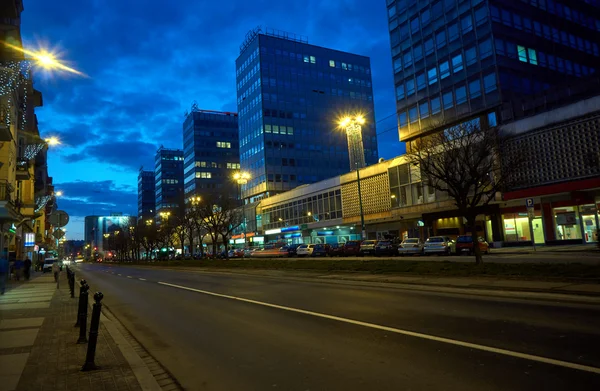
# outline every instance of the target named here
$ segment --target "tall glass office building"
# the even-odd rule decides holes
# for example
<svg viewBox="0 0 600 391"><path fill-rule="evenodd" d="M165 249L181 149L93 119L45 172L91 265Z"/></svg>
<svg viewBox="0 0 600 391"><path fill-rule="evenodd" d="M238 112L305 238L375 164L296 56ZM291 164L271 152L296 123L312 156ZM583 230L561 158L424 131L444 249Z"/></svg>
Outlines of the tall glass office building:
<svg viewBox="0 0 600 391"><path fill-rule="evenodd" d="M142 166L139 171L138 178L138 219L144 219L153 218L155 214L155 171L145 171Z"/></svg>
<svg viewBox="0 0 600 391"><path fill-rule="evenodd" d="M600 13L599 0L387 0L400 137L401 141L410 141L443 123L450 123L477 117L492 124L511 121L544 111L596 94L600 91L597 72L600 62Z"/></svg>
<svg viewBox="0 0 600 391"><path fill-rule="evenodd" d="M238 198L238 192L237 187L232 178L235 172L240 169L239 158L238 119L237 113L202 110L193 107L191 112L187 115L183 125L184 155L184 191L186 196L209 194L222 195L229 195L233 198Z"/></svg>
<svg viewBox="0 0 600 391"><path fill-rule="evenodd" d="M174 209L183 204L183 151L178 149L168 149L161 146L157 151L155 158L155 198L156 216L159 216L160 211Z"/></svg>
<svg viewBox="0 0 600 391"><path fill-rule="evenodd" d="M291 189L303 184L312 183L347 172L349 165L348 146L345 132L338 128L338 120L342 115L360 113L364 115L366 122L362 127L365 161L368 166L378 161L370 61L367 57L308 44L306 39L282 32L256 29L248 34L240 49L240 54L236 61L237 98L239 120L240 156L241 168L251 174L251 179L243 190L244 197L254 200Z"/></svg>

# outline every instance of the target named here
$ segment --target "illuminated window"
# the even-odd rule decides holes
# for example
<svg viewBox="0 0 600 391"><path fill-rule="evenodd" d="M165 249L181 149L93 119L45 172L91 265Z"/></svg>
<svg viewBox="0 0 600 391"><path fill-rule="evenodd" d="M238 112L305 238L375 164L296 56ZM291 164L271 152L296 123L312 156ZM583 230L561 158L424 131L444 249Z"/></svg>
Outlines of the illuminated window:
<svg viewBox="0 0 600 391"><path fill-rule="evenodd" d="M207 167L207 162L203 161L196 161L195 164L196 167Z"/></svg>
<svg viewBox="0 0 600 391"><path fill-rule="evenodd" d="M229 142L223 142L217 141L216 144L217 147L220 148L231 148L231 143Z"/></svg>
<svg viewBox="0 0 600 391"><path fill-rule="evenodd" d="M228 168L226 169L238 169L240 168L240 164L238 163L227 163L226 167Z"/></svg>
<svg viewBox="0 0 600 391"><path fill-rule="evenodd" d="M334 60L330 60L329 62L329 66L331 67L335 67L336 65Z"/></svg>
<svg viewBox="0 0 600 391"><path fill-rule="evenodd" d="M195 175L196 178L207 179L208 179L212 178L212 174L209 172L196 172Z"/></svg>
<svg viewBox="0 0 600 391"><path fill-rule="evenodd" d="M316 62L316 58L314 56L310 56L310 63L315 64Z"/></svg>
<svg viewBox="0 0 600 391"><path fill-rule="evenodd" d="M518 45L517 48L519 60L522 62L528 62L527 59L527 55L526 48L523 46Z"/></svg>

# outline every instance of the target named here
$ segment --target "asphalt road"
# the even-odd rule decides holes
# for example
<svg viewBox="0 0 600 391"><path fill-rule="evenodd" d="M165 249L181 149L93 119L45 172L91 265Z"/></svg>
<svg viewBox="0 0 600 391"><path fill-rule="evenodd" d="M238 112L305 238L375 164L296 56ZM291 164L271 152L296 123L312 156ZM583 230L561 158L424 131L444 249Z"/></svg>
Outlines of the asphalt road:
<svg viewBox="0 0 600 391"><path fill-rule="evenodd" d="M600 307L590 305L416 291L241 275L164 270L81 263L79 268L93 290L102 290L108 307L155 357L189 390L553 390L600 390Z"/></svg>

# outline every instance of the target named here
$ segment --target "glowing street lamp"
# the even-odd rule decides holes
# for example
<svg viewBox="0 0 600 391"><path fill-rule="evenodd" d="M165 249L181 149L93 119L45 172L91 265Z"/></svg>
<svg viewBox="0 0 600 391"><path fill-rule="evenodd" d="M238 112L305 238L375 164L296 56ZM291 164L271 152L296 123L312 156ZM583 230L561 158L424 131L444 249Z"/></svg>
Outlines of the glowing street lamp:
<svg viewBox="0 0 600 391"><path fill-rule="evenodd" d="M6 42L3 42L6 47L30 57L28 59L35 61L35 65L45 70L52 71L54 70L72 73L81 76L86 76L85 74L77 70L66 65L58 58L56 54L43 49L35 50L27 49L16 46Z"/></svg>
<svg viewBox="0 0 600 391"><path fill-rule="evenodd" d="M362 239L366 239L366 230L365 228L360 181L360 175L359 170L366 166L365 161L364 150L362 136L362 129L361 125L364 125L366 121L362 114L358 114L354 116L347 116L340 119L338 123L340 128L344 129L347 135L350 166L350 170L356 170L360 214L361 224L361 233Z"/></svg>
<svg viewBox="0 0 600 391"><path fill-rule="evenodd" d="M53 136L45 139L43 140L50 146L55 146L61 144L60 139L54 136Z"/></svg>
<svg viewBox="0 0 600 391"><path fill-rule="evenodd" d="M365 167L365 160L361 126L365 124L365 118L361 113L354 116L346 116L339 119L338 123L339 127L345 131L347 136L349 156L350 166L350 170L353 170Z"/></svg>
<svg viewBox="0 0 600 391"><path fill-rule="evenodd" d="M168 211L164 212L160 212L159 214L161 217L163 219L168 221L169 217L171 213Z"/></svg>
<svg viewBox="0 0 600 391"><path fill-rule="evenodd" d="M247 226L246 216L245 209L245 203L242 198L242 185L247 184L251 176L248 172L241 171L234 174L233 179L237 182L239 189L239 198L242 202L242 209L244 220L243 218L244 230L244 247L246 246Z"/></svg>
<svg viewBox="0 0 600 391"><path fill-rule="evenodd" d="M153 222L153 221L152 219L148 219L147 221L146 219L146 224L147 226L151 226Z"/></svg>

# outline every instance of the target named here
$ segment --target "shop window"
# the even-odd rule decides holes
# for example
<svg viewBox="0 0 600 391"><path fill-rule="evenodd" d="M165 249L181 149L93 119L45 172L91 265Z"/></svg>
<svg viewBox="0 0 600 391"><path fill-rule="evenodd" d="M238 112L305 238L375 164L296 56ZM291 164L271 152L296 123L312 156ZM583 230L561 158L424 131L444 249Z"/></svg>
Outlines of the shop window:
<svg viewBox="0 0 600 391"><path fill-rule="evenodd" d="M584 233L584 239L586 243L598 242L598 216L596 205L592 204L588 205L581 205L579 208L583 225Z"/></svg>
<svg viewBox="0 0 600 391"><path fill-rule="evenodd" d="M560 208L554 208L553 210L556 235L556 240L565 240L582 239L580 227L579 218L576 207L564 207Z"/></svg>

